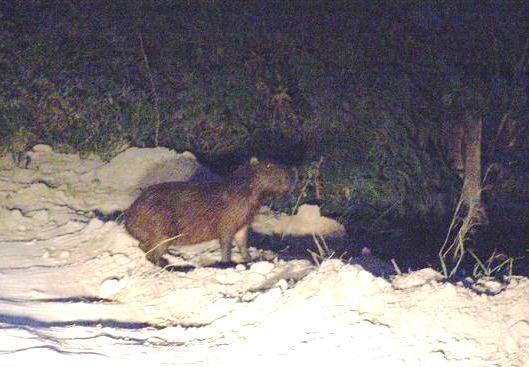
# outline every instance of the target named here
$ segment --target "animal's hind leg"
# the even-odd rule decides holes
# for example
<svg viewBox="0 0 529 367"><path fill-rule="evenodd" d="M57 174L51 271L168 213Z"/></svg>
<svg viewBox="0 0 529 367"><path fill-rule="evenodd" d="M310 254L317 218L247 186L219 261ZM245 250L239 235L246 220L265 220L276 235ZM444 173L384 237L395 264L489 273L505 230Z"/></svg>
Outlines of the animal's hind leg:
<svg viewBox="0 0 529 367"><path fill-rule="evenodd" d="M167 251L168 247L168 243L163 243L163 239L162 242L156 245L151 246L144 244L140 244L140 248L146 253L146 258L152 263L160 267L164 267L168 265L168 261L163 257Z"/></svg>
<svg viewBox="0 0 529 367"><path fill-rule="evenodd" d="M230 262L231 248L233 240L233 235L229 234L222 234L219 240L221 252L221 262L225 263L229 263Z"/></svg>

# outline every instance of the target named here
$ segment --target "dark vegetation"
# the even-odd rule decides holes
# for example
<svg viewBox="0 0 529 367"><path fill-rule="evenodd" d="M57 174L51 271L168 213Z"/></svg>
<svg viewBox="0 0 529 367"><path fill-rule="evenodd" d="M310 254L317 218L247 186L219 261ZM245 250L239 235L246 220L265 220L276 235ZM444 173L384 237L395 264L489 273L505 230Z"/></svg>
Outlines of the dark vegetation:
<svg viewBox="0 0 529 367"><path fill-rule="evenodd" d="M383 256L394 257L403 268L439 264L438 255L464 183L466 126L480 120L483 144L479 147L482 185L480 192L489 224L469 233L467 244L482 260L491 259L490 267L514 257L514 272L527 272L529 183L528 170L529 6L523 2L477 2L275 1L64 1L27 0L1 2L0 17L0 145L5 151L20 152L36 143L52 144L58 151L95 152L108 159L126 144L143 147L162 146L194 152L206 164L223 175L252 154L300 166L305 178L300 201L321 203L324 211L345 223L351 236L351 252L365 244ZM470 273L477 260L466 255L462 269Z"/></svg>

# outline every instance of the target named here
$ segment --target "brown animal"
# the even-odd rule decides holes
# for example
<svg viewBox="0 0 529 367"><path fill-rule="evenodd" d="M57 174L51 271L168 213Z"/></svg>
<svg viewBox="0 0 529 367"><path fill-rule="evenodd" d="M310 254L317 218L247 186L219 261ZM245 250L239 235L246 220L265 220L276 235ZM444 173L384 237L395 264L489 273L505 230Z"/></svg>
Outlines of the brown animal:
<svg viewBox="0 0 529 367"><path fill-rule="evenodd" d="M131 235L140 241L140 247L146 254L147 259L157 265L164 267L168 263L163 257L170 246L190 245L216 239L220 240L221 252L221 262L229 263L231 245L234 239L245 262L251 261L247 247L248 226L252 221L257 211L269 196L287 193L295 186L296 175L283 166L269 162L259 162L253 160L236 169L233 173L222 181L201 183L173 182L162 183L147 187L125 213L125 227Z"/></svg>

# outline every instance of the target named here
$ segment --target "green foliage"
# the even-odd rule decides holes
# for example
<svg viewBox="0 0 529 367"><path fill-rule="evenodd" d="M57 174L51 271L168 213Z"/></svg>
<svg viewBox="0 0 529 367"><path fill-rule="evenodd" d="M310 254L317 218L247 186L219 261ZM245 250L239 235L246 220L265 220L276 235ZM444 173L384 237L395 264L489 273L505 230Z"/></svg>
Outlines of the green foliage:
<svg viewBox="0 0 529 367"><path fill-rule="evenodd" d="M387 113L380 113L378 107L368 108L360 104L355 106L346 106L341 108L340 116L332 116L330 111L317 117L323 119L335 119L346 123L339 125L326 120L325 126L329 126L321 140L323 162L320 173L324 194L324 209L328 212L341 215L346 224L368 228L372 227L375 219L379 228L398 218L412 220L417 216L425 217L430 216L440 217L448 211L453 202L451 198L457 190L458 183L451 174L445 162L427 149L429 141L421 145L416 138L420 133L406 117Z"/></svg>

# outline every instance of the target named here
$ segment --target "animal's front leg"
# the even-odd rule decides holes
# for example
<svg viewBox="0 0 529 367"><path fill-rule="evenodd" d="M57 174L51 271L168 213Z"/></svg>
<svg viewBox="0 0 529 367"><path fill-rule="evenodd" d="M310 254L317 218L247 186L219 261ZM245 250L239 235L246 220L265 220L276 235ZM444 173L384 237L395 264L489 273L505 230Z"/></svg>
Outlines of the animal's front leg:
<svg viewBox="0 0 529 367"><path fill-rule="evenodd" d="M221 236L219 240L220 244L221 254L221 262L226 263L230 262L231 247L234 236L226 234Z"/></svg>
<svg viewBox="0 0 529 367"><path fill-rule="evenodd" d="M248 247L248 225L244 225L235 235L235 238L236 244L242 257L244 262L249 262L252 260L250 254L249 256Z"/></svg>

